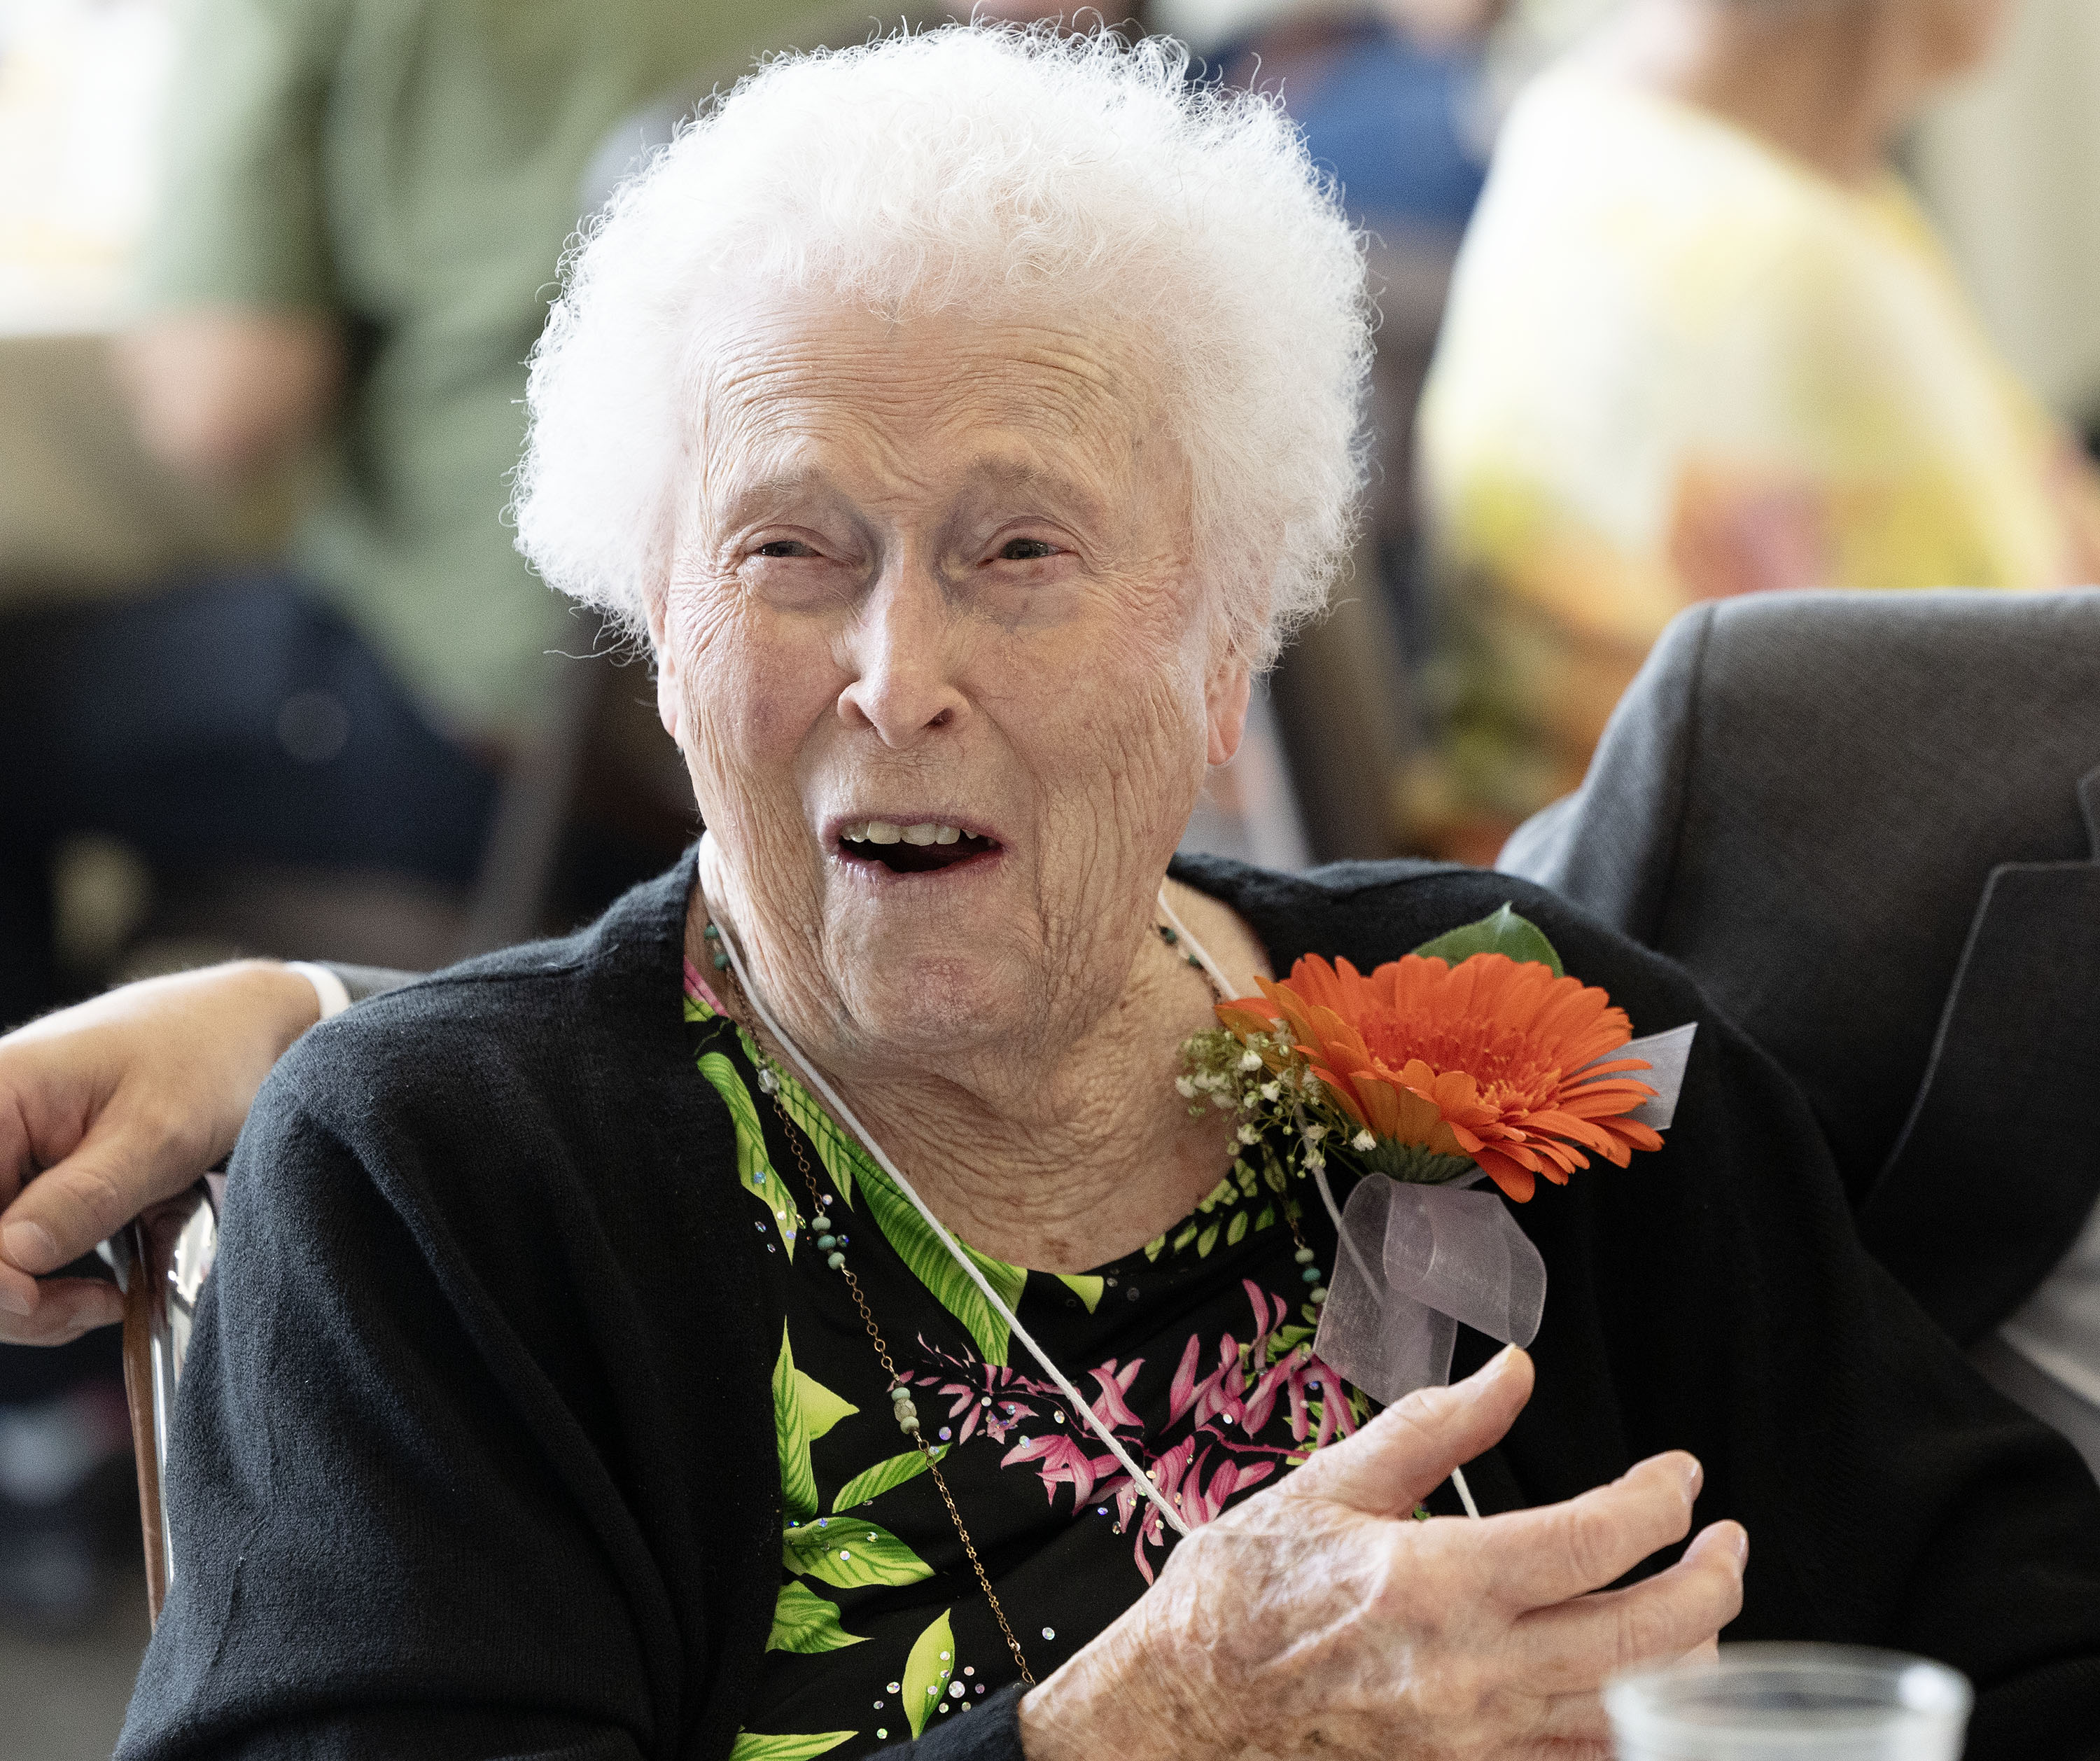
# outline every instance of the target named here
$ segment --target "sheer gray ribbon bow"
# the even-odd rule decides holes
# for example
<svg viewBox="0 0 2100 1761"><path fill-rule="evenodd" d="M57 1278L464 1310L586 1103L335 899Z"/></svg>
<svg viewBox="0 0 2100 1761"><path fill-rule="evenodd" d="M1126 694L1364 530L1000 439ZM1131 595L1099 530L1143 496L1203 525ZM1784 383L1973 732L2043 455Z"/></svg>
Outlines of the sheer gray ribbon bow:
<svg viewBox="0 0 2100 1761"><path fill-rule="evenodd" d="M1497 1191L1407 1182L1373 1173L1361 1181L1335 1220L1341 1241L1314 1345L1320 1358L1369 1396L1388 1406L1417 1388L1448 1382L1458 1326L1461 1322L1505 1344L1530 1344L1542 1317L1547 1277L1543 1260ZM1657 1090L1657 1096L1629 1116L1661 1132L1671 1124L1696 1023L1630 1043L1609 1057L1644 1057L1652 1068L1639 1078ZM1335 1208L1322 1173L1319 1185L1330 1212Z"/></svg>

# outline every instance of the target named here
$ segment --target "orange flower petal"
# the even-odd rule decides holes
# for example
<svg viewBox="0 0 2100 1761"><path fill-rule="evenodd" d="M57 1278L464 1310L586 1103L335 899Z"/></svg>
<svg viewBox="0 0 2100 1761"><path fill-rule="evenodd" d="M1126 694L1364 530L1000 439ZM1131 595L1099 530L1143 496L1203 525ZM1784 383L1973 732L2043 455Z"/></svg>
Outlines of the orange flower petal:
<svg viewBox="0 0 2100 1761"><path fill-rule="evenodd" d="M1535 1190L1535 1178L1530 1171L1519 1167L1492 1150L1479 1156L1480 1164L1491 1181L1513 1201L1520 1203L1529 1202Z"/></svg>
<svg viewBox="0 0 2100 1761"><path fill-rule="evenodd" d="M1640 1058L1611 1057L1631 1039L1631 1022L1601 989L1499 954L1480 954L1454 965L1437 958L1408 956L1363 973L1347 960L1299 959L1286 982L1261 982L1264 1004L1244 999L1221 1007L1266 1022L1283 1020L1339 1106L1351 1119L1391 1139L1473 1158L1514 1200L1529 1198L1539 1174L1560 1182L1595 1154L1624 1166L1632 1150L1660 1147L1658 1135L1626 1116L1656 1092L1632 1074L1650 1067Z"/></svg>
<svg viewBox="0 0 2100 1761"><path fill-rule="evenodd" d="M1373 1075L1357 1075L1350 1078L1350 1084L1361 1106L1361 1116L1375 1134L1389 1138L1398 1136L1399 1111L1396 1092L1391 1085Z"/></svg>
<svg viewBox="0 0 2100 1761"><path fill-rule="evenodd" d="M1246 999L1216 1004L1215 1012L1220 1023L1234 1034L1245 1037L1255 1035L1268 1035L1273 1024L1276 1017L1259 1006L1250 1006Z"/></svg>

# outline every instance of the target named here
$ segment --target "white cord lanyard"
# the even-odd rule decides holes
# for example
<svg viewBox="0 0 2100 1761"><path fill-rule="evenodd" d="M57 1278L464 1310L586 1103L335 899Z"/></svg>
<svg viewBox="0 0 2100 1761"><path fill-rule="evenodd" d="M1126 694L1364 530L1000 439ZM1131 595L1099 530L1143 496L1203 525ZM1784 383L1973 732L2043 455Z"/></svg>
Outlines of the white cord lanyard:
<svg viewBox="0 0 2100 1761"><path fill-rule="evenodd" d="M1365 1264L1357 1244L1344 1227L1342 1212L1331 1191L1323 1164L1314 1170L1316 1187L1336 1230L1339 1247L1350 1255L1367 1287L1376 1287L1379 1280ZM1218 964L1173 911L1162 883L1157 900L1171 927L1211 979L1221 996L1231 995L1232 988ZM1454 1468L1449 1476L1469 1517L1478 1520L1481 1514L1461 1468Z"/></svg>
<svg viewBox="0 0 2100 1761"><path fill-rule="evenodd" d="M1148 1474L1138 1466L1112 1432L1030 1333L871 1133L767 1010L744 964L732 927L718 916L715 918L721 943L747 999L773 1040L793 1060L805 1079L859 1140L924 1219L953 1260L984 1295L1116 1460L1130 1476L1136 1490L1155 1506L1167 1525L1185 1538L1189 1527ZM1191 938L1190 947L1214 973L1215 966Z"/></svg>

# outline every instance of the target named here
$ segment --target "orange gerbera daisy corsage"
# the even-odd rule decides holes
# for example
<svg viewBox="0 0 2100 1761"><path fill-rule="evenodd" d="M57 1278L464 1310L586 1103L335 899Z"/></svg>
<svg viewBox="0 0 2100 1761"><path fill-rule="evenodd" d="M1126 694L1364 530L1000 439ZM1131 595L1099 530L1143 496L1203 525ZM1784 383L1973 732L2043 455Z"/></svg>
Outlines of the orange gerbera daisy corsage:
<svg viewBox="0 0 2100 1761"><path fill-rule="evenodd" d="M1622 1167L1634 1150L1656 1150L1662 1141L1652 1128L1627 1116L1657 1092L1630 1074L1651 1067L1642 1059L1608 1057L1632 1038L1630 1020L1602 991L1539 962L1483 951L1454 964L1432 956L1408 955L1363 975L1348 961L1302 957L1286 982L1260 981L1262 995L1219 1004L1218 1018L1279 1075L1302 1060L1335 1110L1358 1128L1349 1145L1372 1168L1414 1181L1447 1181L1478 1166L1513 1200L1529 1200L1539 1175L1560 1185L1594 1153Z"/></svg>

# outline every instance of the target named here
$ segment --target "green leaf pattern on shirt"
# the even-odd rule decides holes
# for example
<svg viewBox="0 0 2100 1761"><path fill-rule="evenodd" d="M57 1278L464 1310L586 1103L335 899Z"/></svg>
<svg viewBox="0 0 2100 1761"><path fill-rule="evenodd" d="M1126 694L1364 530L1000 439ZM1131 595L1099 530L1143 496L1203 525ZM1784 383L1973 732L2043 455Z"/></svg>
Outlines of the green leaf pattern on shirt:
<svg viewBox="0 0 2100 1761"><path fill-rule="evenodd" d="M730 1761L804 1761L824 1754L858 1735L857 1730L804 1735L770 1735L744 1731L739 1732L730 1754Z"/></svg>
<svg viewBox="0 0 2100 1761"><path fill-rule="evenodd" d="M810 1654L867 1642L845 1630L838 1606L809 1587L805 1578L840 1589L906 1585L930 1578L933 1569L888 1529L849 1513L927 1470L927 1454L915 1448L878 1463L848 1481L823 1517L810 1445L857 1408L796 1367L785 1326L772 1388L784 1515L782 1555L787 1577L778 1597L768 1649ZM969 1333L986 1363L1008 1362L1009 1326L951 1257L924 1218L863 1147L845 1134L798 1082L783 1077L778 1097L788 1117L813 1144L836 1190L849 1208L858 1200L907 1266ZM804 1219L770 1159L757 1098L727 1055L711 1051L700 1055L698 1066L727 1106L735 1128L739 1184L770 1211L791 1259ZM921 1735L955 1671L950 1613L944 1610L914 1644L902 1677L902 1702L913 1737ZM777 1735L739 1732L730 1761L805 1761L852 1740L857 1732ZM1020 1304L1027 1272L963 1245L965 1254L1010 1310ZM1059 1278L1092 1313L1105 1293L1101 1278L1066 1274ZM716 1018L716 1011L689 995L685 1016L695 1022ZM759 1048L740 1026L736 1030L746 1058L762 1068Z"/></svg>
<svg viewBox="0 0 2100 1761"><path fill-rule="evenodd" d="M710 1052L699 1058L699 1069L717 1091L729 1110L734 1123L739 1185L767 1208L779 1229L783 1247L792 1261L801 1222L801 1214L784 1182L775 1174L770 1163L757 1110L748 1088L726 1055Z"/></svg>
<svg viewBox="0 0 2100 1761"><path fill-rule="evenodd" d="M792 1520L814 1516L819 1504L810 1457L810 1444L829 1432L840 1419L859 1410L795 1366L785 1323L772 1381L783 1507Z"/></svg>
<svg viewBox="0 0 2100 1761"><path fill-rule="evenodd" d="M1008 1362L1009 1328L1005 1320L955 1262L923 1216L861 1145L844 1134L798 1082L783 1075L779 1097L791 1119L810 1136L841 1197L851 1206L858 1184L874 1220L899 1256L933 1295L969 1331L986 1362L1004 1367ZM699 1066L728 1106L735 1127L740 1182L776 1215L791 1256L801 1215L770 1166L753 1096L728 1058L717 1052L702 1055ZM1019 1303L1027 1271L962 1245L964 1251L1010 1310ZM715 1013L689 996L685 1008L688 1020L709 1020ZM746 1057L757 1062L761 1055L748 1033L737 1029ZM1084 1285L1098 1285L1098 1279L1065 1280L1086 1300Z"/></svg>
<svg viewBox="0 0 2100 1761"><path fill-rule="evenodd" d="M956 1263L923 1216L879 1166L870 1161L862 1168L862 1193L869 1212L900 1257L938 1301L969 1331L986 1363L1003 1366L1008 1363L1008 1323ZM1018 1304L1027 1276L1026 1269L993 1258L961 1243L963 1251L1011 1311Z"/></svg>
<svg viewBox="0 0 2100 1761"><path fill-rule="evenodd" d="M915 1582L932 1575L931 1568L904 1543L885 1529L858 1517L836 1516L788 1528L783 1534L783 1562L788 1572L814 1578L843 1590L873 1585L898 1586Z"/></svg>
<svg viewBox="0 0 2100 1761"><path fill-rule="evenodd" d="M925 1452L915 1448L879 1463L850 1480L840 1490L834 1503L834 1512L849 1512L925 1472L929 1463ZM949 1445L933 1446L932 1457L936 1462L947 1453Z"/></svg>
<svg viewBox="0 0 2100 1761"><path fill-rule="evenodd" d="M1099 1275L1065 1274L1059 1273L1053 1276L1077 1296L1088 1313L1095 1312L1104 1292L1105 1281Z"/></svg>
<svg viewBox="0 0 2100 1761"><path fill-rule="evenodd" d="M821 1653L866 1642L866 1638L844 1631L838 1606L811 1591L798 1581L791 1580L783 1586L777 1600L774 1623L766 1648L802 1654Z"/></svg>
<svg viewBox="0 0 2100 1761"><path fill-rule="evenodd" d="M827 1434L840 1419L856 1414L860 1410L797 1368L796 1371L797 1399L812 1442Z"/></svg>
<svg viewBox="0 0 2100 1761"><path fill-rule="evenodd" d="M901 1681L901 1700L915 1740L920 1736L955 1671L954 1644L949 1611L946 1609L918 1638L909 1653Z"/></svg>
<svg viewBox="0 0 2100 1761"><path fill-rule="evenodd" d="M863 1148L842 1132L832 1119L799 1082L786 1078L782 1080L778 1097L793 1123L810 1138L836 1190L849 1207L854 1206L854 1183L876 1166ZM740 1026L737 1029L743 1050L755 1067L762 1066L765 1059L749 1033Z"/></svg>
<svg viewBox="0 0 2100 1761"><path fill-rule="evenodd" d="M784 1326L783 1342L771 1379L783 1508L789 1519L799 1520L814 1516L818 1506L810 1457L810 1441L794 1385L794 1366Z"/></svg>
<svg viewBox="0 0 2100 1761"><path fill-rule="evenodd" d="M1265 1166L1259 1169L1243 1157L1235 1162L1233 1171L1195 1206L1195 1212L1171 1237L1164 1233L1143 1246L1148 1260L1157 1263L1163 1251L1176 1256L1193 1248L1199 1259L1208 1258L1222 1239L1227 1246L1237 1246L1250 1234L1274 1227L1280 1219L1277 1205L1264 1199L1258 1212L1251 1210L1251 1202L1263 1196L1264 1189L1279 1194L1287 1191L1287 1181L1272 1151L1264 1150ZM1214 1216L1222 1206L1225 1214Z"/></svg>

